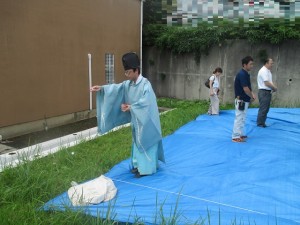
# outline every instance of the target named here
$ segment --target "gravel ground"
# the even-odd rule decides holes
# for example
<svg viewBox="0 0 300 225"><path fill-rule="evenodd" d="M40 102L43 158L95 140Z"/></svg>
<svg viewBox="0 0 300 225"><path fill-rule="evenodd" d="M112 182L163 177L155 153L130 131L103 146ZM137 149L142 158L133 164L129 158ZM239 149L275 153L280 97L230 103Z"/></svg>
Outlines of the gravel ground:
<svg viewBox="0 0 300 225"><path fill-rule="evenodd" d="M47 141L67 135L79 132L88 129L92 128L97 126L97 119L96 117L88 119L84 120L83 120L73 123L53 128L51 128L46 131L41 131L28 134L12 138L6 140L2 140L0 143L0 154L3 154L14 151L17 149L21 149L24 148ZM160 107L158 111L162 112L170 110L170 109L162 107Z"/></svg>
<svg viewBox="0 0 300 225"><path fill-rule="evenodd" d="M8 139L9 140L4 140L0 143L2 144L12 148L19 149L27 147L33 145L37 144L57 138L74 133L84 130L92 128L97 126L97 121L96 117L88 119L65 125L49 129L46 131L41 131L28 134Z"/></svg>

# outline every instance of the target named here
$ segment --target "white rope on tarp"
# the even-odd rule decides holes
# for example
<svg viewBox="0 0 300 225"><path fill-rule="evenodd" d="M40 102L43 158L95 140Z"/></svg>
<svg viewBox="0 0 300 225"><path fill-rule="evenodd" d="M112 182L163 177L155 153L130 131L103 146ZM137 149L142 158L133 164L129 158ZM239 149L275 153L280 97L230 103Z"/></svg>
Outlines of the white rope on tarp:
<svg viewBox="0 0 300 225"><path fill-rule="evenodd" d="M250 212L262 215L267 215L269 214L265 213L249 209L241 207L228 204L214 201L198 197L184 194L177 192L169 191L157 188L144 185L135 183L122 180L115 179L111 178L113 180L119 182L137 186L154 190L158 191L181 196L198 200L215 204L232 208L238 209L244 211Z"/></svg>
<svg viewBox="0 0 300 225"><path fill-rule="evenodd" d="M269 214L262 212L257 211L241 207L228 204L214 201L211 200L198 197L184 194L178 192L174 192L161 189L144 185L126 181L110 178L111 180L119 182L124 183L150 189L158 191L167 193L181 196L189 198L198 200L215 204L222 206L228 207L240 210L257 214L261 215L268 216ZM289 219L292 221L300 224L300 221ZM285 217L284 219L286 219Z"/></svg>

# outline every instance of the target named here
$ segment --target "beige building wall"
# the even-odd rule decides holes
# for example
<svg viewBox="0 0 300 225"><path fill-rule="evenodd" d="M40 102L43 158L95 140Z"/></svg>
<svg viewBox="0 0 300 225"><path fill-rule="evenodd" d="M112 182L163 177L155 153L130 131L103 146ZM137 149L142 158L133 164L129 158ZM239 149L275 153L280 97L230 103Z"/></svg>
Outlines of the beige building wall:
<svg viewBox="0 0 300 225"><path fill-rule="evenodd" d="M92 54L92 70L93 84L105 84L105 53L112 53L115 57L115 82L120 82L124 80L123 69L120 57L126 52L131 51L140 52L140 0L12 0L0 0L0 97L1 101L0 112L0 136L5 127L26 123L88 110L89 102L88 54Z"/></svg>

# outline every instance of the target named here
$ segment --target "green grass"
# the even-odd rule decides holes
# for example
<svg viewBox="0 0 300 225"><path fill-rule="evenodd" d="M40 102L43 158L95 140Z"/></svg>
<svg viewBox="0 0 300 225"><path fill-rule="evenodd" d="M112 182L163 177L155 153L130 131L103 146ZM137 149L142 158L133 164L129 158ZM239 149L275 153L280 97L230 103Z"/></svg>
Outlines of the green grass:
<svg viewBox="0 0 300 225"><path fill-rule="evenodd" d="M95 178L107 172L116 164L130 156L131 142L131 129L128 127L95 139L90 141L83 142L73 147L63 149L56 153L46 157L24 163L14 168L6 168L0 175L0 224L11 225L36 225L40 224L55 225L73 224L71 225L98 224L125 224L109 220L84 215L83 213L70 211L62 212L47 212L37 210L46 202L67 190L70 186L71 181L75 181L80 182ZM163 136L170 135L177 129L183 125L194 119L200 114L206 113L209 105L209 101L188 101L166 98L162 98L158 100L159 106L175 109L165 114L161 115L161 123ZM177 207L174 205L174 215L168 220L159 213L156 217L160 218L166 224L176 224L177 218ZM220 109L231 109L233 105L223 105ZM137 216L135 224L142 224L141 219ZM202 220L194 223L197 224L207 224ZM113 220L114 216L112 205L111 214ZM163 209L162 206L157 206L162 213Z"/></svg>

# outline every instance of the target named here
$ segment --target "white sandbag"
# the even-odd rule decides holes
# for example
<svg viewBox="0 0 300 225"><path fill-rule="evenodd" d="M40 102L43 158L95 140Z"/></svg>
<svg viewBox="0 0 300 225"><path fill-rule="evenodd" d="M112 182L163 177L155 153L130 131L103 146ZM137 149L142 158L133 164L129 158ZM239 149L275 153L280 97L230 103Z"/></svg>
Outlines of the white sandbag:
<svg viewBox="0 0 300 225"><path fill-rule="evenodd" d="M76 185L69 188L68 193L69 198L72 203L73 206L83 206L91 204L98 204L102 202L108 201L114 198L117 192L117 189L111 179L106 177L102 174L101 176L93 180L89 181L85 183Z"/></svg>

